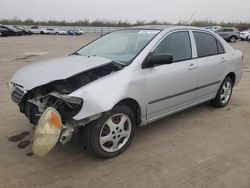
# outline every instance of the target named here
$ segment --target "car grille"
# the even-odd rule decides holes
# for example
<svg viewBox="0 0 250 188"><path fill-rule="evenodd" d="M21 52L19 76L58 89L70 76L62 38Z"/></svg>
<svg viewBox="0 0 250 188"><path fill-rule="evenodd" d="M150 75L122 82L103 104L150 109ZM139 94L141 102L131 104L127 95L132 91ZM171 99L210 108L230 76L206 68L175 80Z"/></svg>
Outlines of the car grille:
<svg viewBox="0 0 250 188"><path fill-rule="evenodd" d="M25 93L25 92L20 89L19 88L14 86L14 88L11 94L11 96L12 100L16 103L19 103L20 101L23 97Z"/></svg>

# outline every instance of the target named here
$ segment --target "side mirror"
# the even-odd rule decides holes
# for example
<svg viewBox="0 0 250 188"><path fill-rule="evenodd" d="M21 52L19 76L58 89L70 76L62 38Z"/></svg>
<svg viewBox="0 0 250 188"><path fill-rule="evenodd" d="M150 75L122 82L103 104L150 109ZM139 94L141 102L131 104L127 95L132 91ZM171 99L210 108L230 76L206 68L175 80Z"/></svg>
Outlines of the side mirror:
<svg viewBox="0 0 250 188"><path fill-rule="evenodd" d="M173 56L165 53L160 54L156 54L156 55L151 52L143 63L142 65L142 69L148 68L152 67L157 66L168 64L171 64L173 61Z"/></svg>

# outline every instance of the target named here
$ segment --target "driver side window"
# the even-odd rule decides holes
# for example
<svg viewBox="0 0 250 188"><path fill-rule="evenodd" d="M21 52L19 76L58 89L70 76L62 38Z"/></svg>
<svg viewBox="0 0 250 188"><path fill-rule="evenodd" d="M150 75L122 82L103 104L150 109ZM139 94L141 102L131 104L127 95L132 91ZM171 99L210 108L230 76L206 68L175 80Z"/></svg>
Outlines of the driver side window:
<svg viewBox="0 0 250 188"><path fill-rule="evenodd" d="M187 31L179 31L181 32L177 32L170 34L163 39L160 43L155 49L153 53L156 54L168 54L173 56L173 62L176 62L191 59L192 57L191 43L190 41L189 32Z"/></svg>

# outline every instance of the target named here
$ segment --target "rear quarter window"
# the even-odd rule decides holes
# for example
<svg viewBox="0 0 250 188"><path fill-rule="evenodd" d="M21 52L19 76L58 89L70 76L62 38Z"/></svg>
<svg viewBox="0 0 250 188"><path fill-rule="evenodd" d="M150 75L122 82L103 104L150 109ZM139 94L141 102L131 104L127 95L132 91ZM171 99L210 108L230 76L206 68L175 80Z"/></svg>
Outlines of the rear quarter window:
<svg viewBox="0 0 250 188"><path fill-rule="evenodd" d="M218 54L222 54L226 52L225 51L220 42L218 40L217 42L218 50Z"/></svg>

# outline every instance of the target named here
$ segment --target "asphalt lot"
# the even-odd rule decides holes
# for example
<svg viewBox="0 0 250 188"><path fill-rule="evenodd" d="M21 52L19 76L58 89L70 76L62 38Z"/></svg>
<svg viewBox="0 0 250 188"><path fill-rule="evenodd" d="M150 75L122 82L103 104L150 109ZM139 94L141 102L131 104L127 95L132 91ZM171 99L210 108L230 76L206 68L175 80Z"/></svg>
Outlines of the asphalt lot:
<svg viewBox="0 0 250 188"><path fill-rule="evenodd" d="M0 187L62 187L66 188L87 187L107 187L111 188L146 187L153 188L160 187L191 188L192 187L250 188L250 71L246 70L240 84L235 88L231 101L227 107L220 109L213 108L208 104L203 104L146 126L138 129L135 139L126 152L115 158L107 160L100 160L89 154L84 150L79 140L72 141L64 147L59 145L45 157L41 158L26 155L31 152L31 144L21 150L20 142L8 141L11 137L27 131L30 135L22 134L18 136L26 136L23 140L30 140L32 136L32 128L26 118L19 111L17 107L10 99L10 92L8 88L8 80L17 69L32 62L67 55L97 36L31 36L0 38L0 107ZM237 42L234 47L244 52L245 69L250 69L250 42Z"/></svg>

